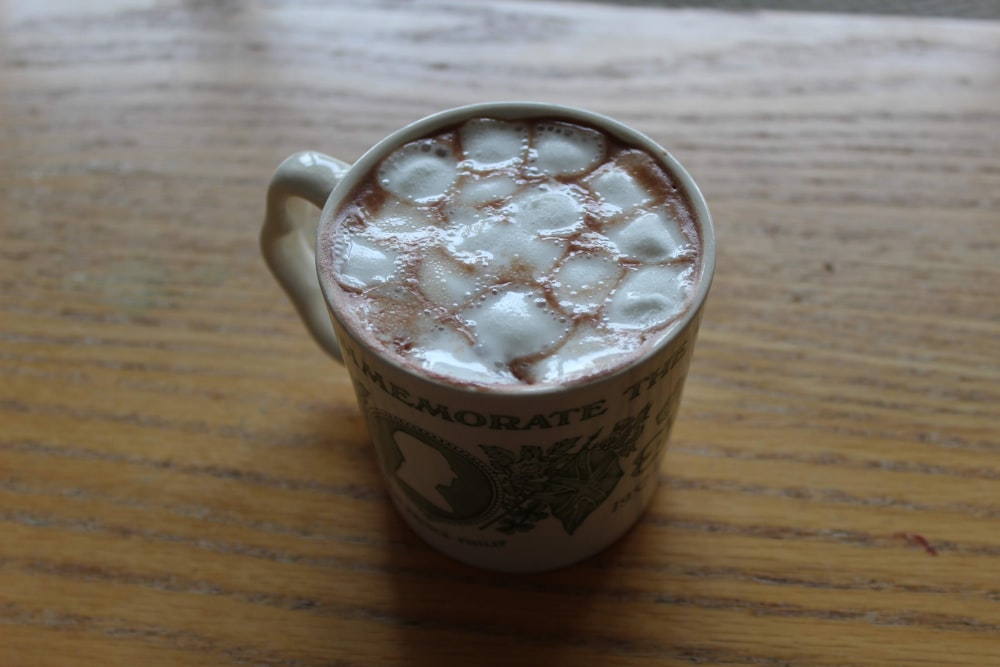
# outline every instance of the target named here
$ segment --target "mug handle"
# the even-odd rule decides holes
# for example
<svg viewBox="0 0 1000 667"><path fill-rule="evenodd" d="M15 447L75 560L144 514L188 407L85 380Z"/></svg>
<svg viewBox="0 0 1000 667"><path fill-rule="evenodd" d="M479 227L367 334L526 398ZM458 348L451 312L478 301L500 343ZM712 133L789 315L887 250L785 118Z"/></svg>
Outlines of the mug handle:
<svg viewBox="0 0 1000 667"><path fill-rule="evenodd" d="M309 332L322 349L335 359L342 362L342 355L319 283L316 266L315 252L307 236L309 232L315 233L319 212L302 205L303 200L321 210L332 191L349 168L348 164L320 153L307 151L294 154L280 164L271 179L267 194L265 217L260 236L261 251L267 265L292 302Z"/></svg>

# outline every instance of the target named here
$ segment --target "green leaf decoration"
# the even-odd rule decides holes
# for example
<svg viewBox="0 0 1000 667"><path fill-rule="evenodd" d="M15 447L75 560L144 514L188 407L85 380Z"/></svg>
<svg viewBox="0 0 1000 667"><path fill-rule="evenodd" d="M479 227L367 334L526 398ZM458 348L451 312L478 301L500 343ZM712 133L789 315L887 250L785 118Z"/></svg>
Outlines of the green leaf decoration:
<svg viewBox="0 0 1000 667"><path fill-rule="evenodd" d="M481 445L504 493L500 514L480 528L494 525L498 531L508 534L529 532L542 520L551 516L558 519L567 533L572 534L580 527L591 513L607 500L624 474L620 461L634 452L644 431L649 409L648 404L637 416L620 420L605 438L600 438L603 429L598 429L580 446L580 436L559 440L546 448L533 444L521 445L517 451L494 445Z"/></svg>

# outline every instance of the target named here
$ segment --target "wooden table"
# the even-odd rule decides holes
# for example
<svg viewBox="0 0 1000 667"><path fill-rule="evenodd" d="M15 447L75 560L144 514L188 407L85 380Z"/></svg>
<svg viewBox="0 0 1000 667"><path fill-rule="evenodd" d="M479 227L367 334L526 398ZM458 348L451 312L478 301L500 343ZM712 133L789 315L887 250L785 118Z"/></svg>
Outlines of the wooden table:
<svg viewBox="0 0 1000 667"><path fill-rule="evenodd" d="M8 0L0 4L0 660L3 667L143 665L361 666L366 665L1000 665L1000 23L806 14L674 11L564 2L193 2L158 0L91 3ZM269 173L286 154L309 147L352 160L386 133L438 109L491 99L541 99L591 108L628 122L669 147L701 183L715 215L720 246L717 276L658 494L647 517L620 543L582 565L531 577L491 574L454 563L429 549L405 527L387 501L345 371L317 350L258 256L257 237Z"/></svg>

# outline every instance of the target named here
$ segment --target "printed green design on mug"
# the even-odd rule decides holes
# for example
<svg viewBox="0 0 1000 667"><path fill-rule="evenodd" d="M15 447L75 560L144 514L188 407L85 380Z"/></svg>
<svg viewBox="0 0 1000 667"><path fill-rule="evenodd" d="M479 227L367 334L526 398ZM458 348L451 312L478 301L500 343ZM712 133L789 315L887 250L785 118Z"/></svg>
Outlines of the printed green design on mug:
<svg viewBox="0 0 1000 667"><path fill-rule="evenodd" d="M522 445L518 451L498 446L482 445L483 450L489 458L491 471L498 481L502 492L499 514L481 527L495 526L502 533L513 534L531 531L541 521L551 516L558 520L568 534L572 535L596 509L608 499L624 474L620 461L633 453L643 433L650 406L646 405L638 415L620 420L606 437L601 437L603 429L598 429L581 444L582 437L569 438L557 442L546 449L535 445Z"/></svg>
<svg viewBox="0 0 1000 667"><path fill-rule="evenodd" d="M455 523L478 523L488 516L496 503L497 496L495 483L481 463L458 447L423 429L380 410L373 410L368 413L372 436L385 470L392 480L429 519Z"/></svg>
<svg viewBox="0 0 1000 667"><path fill-rule="evenodd" d="M522 445L516 450L495 445L480 444L489 461L485 465L453 444L417 426L377 409L369 413L370 428L385 469L395 483L428 519L454 523L481 523L480 529L493 529L510 535L529 532L549 516L559 521L566 533L572 535L598 507L609 498L625 473L621 461L635 453L651 408L648 403L637 415L618 421L604 438L602 429L598 429L585 439L580 436L563 439L543 448L539 445Z"/></svg>

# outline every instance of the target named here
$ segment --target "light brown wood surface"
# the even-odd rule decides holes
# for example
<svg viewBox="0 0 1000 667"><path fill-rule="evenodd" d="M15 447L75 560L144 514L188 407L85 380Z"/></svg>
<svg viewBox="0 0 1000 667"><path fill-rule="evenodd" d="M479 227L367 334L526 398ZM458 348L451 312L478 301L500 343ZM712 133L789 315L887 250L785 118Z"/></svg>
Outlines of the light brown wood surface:
<svg viewBox="0 0 1000 667"><path fill-rule="evenodd" d="M0 665L7 667L142 665L292 666L443 665L1000 665L1000 24L936 19L668 10L565 2L197 2L157 0L90 3L0 1ZM406 528L388 503L346 373L316 348L259 258L257 240L267 179L281 159L299 149L317 149L350 161L387 133L428 113L467 102L530 98L582 106L622 119L666 145L694 173L713 209L720 246L717 274L658 494L647 517L620 543L581 565L538 576L497 575L459 565L430 550Z"/></svg>

